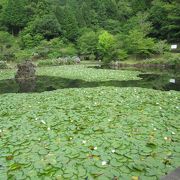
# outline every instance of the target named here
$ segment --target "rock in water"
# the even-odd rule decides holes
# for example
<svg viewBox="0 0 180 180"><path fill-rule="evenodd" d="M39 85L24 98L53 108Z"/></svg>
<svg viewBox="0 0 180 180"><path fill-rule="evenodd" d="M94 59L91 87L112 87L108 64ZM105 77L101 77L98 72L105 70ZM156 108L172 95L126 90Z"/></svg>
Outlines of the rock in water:
<svg viewBox="0 0 180 180"><path fill-rule="evenodd" d="M35 66L32 62L28 61L25 62L17 65L18 70L15 76L16 81L19 85L19 92L32 92L35 88L36 79L35 75L36 69L35 71Z"/></svg>

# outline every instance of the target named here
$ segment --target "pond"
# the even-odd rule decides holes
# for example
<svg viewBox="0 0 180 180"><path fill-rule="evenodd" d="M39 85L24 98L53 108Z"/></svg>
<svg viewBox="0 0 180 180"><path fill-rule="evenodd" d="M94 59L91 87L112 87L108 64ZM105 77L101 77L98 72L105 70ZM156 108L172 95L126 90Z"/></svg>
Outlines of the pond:
<svg viewBox="0 0 180 180"><path fill-rule="evenodd" d="M34 92L40 93L19 93L19 86L14 79L15 70L10 70L0 71L0 151L0 180L9 179L102 179L144 179L157 180L179 167L180 141L179 125L180 113L179 101L180 102L179 86L177 86L178 72L143 70L119 70L88 68L84 66L76 65L78 66L65 66L37 68L37 73ZM23 88L28 92L27 87L32 85L28 80ZM167 91L165 90L176 89L176 91Z"/></svg>
<svg viewBox="0 0 180 180"><path fill-rule="evenodd" d="M4 79L0 80L0 94L7 93L37 92L40 93L46 91L53 91L58 89L73 88L89 88L105 86L120 87L138 87L158 90L165 91L173 90L178 91L180 91L180 76L178 71L177 70L169 69L146 69L142 68L144 69L139 69L138 68L139 74L136 76L140 79L128 80L113 80L97 81L99 80L89 81L81 79L72 79L59 76L43 75L37 75L36 77L36 81L34 81L28 80L24 82L24 86L23 84L18 85L14 78L10 79ZM92 69L95 68L97 72L103 69L109 69L109 67L105 66L96 66L92 67L88 67ZM122 74L124 70L127 71L127 68L117 69L113 71L120 71ZM133 68L128 69L128 71L133 71L138 69Z"/></svg>

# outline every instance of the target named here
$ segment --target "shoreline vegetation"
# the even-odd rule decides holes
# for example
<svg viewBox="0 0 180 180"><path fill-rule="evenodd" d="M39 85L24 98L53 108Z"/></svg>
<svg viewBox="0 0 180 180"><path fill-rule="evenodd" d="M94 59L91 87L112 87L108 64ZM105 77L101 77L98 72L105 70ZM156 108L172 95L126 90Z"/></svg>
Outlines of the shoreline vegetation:
<svg viewBox="0 0 180 180"><path fill-rule="evenodd" d="M167 2L162 0L142 0L140 4L138 0L126 1L128 0L90 0L85 0L82 4L80 0L69 1L65 0L61 1L51 0L53 1L41 0L36 1L22 0L2 0L0 3L0 68L7 68L7 64L17 64L27 60L38 61L42 65L49 65L53 64L60 65L64 63L55 60L62 58L73 57L75 56L80 57L81 61L87 60L88 61L100 60L106 64L115 61L129 63L133 58L135 64L137 60L142 60L142 64L170 64L174 65L179 64L179 57L174 57L179 51L180 35L179 17L180 7L176 0L172 0Z"/></svg>
<svg viewBox="0 0 180 180"><path fill-rule="evenodd" d="M124 68L128 67L141 68L158 68L162 69L163 68L178 69L180 66L180 53L168 53L168 55L164 56L146 59L128 59L124 61L112 61L109 63L104 63L103 61L99 60L87 60L81 61L79 57L78 56L61 58L53 59L40 60L32 61L33 63L39 67L48 66L52 66L71 65L81 64L84 65L99 65L108 66L114 68ZM7 69L16 68L17 63L12 62L0 61L0 69Z"/></svg>

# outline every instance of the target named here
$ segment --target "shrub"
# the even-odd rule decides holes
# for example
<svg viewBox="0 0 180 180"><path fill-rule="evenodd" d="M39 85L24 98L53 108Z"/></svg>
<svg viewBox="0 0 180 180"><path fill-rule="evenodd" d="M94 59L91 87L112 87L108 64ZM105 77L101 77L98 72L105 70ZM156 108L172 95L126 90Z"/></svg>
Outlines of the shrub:
<svg viewBox="0 0 180 180"><path fill-rule="evenodd" d="M7 62L5 61L0 61L0 69L7 69L8 67Z"/></svg>
<svg viewBox="0 0 180 180"><path fill-rule="evenodd" d="M13 50L9 50L5 52L4 51L3 58L1 58L5 61L14 61L15 59L15 55Z"/></svg>
<svg viewBox="0 0 180 180"><path fill-rule="evenodd" d="M180 65L180 54L178 53L166 53L163 58L163 59L167 64L174 65Z"/></svg>
<svg viewBox="0 0 180 180"><path fill-rule="evenodd" d="M87 57L89 57L89 60L95 60L96 58L97 57L93 54L91 54Z"/></svg>
<svg viewBox="0 0 180 180"><path fill-rule="evenodd" d="M60 52L55 51L53 52L52 52L48 54L48 58L51 59L58 58L62 56L62 53Z"/></svg>
<svg viewBox="0 0 180 180"><path fill-rule="evenodd" d="M18 63L24 61L22 60L31 59L33 56L33 52L30 48L30 50L26 49L24 50L20 50L15 53L16 60L14 60Z"/></svg>
<svg viewBox="0 0 180 180"><path fill-rule="evenodd" d="M165 53L166 52L170 51L169 45L165 42L167 41L161 40L157 42L154 47L154 51L158 54L161 55Z"/></svg>
<svg viewBox="0 0 180 180"><path fill-rule="evenodd" d="M16 58L15 57L14 53L16 49L19 49L16 47L17 45L14 37L8 33L3 31L0 31L0 55L1 53L0 57L2 60L7 61L12 61Z"/></svg>
<svg viewBox="0 0 180 180"><path fill-rule="evenodd" d="M29 34L22 35L21 40L21 44L22 48L31 48L36 46L43 40L43 36L39 34L37 34L34 36L32 36L32 35L28 33Z"/></svg>
<svg viewBox="0 0 180 180"><path fill-rule="evenodd" d="M77 51L76 48L72 45L70 44L66 46L65 47L60 49L60 51L62 54L62 56L76 56L77 55Z"/></svg>
<svg viewBox="0 0 180 180"><path fill-rule="evenodd" d="M77 57L76 56L72 57L68 57L55 59L42 60L38 61L38 66L42 67L43 66L55 66L68 65L72 65L77 63L79 63L77 62L81 60Z"/></svg>
<svg viewBox="0 0 180 180"><path fill-rule="evenodd" d="M160 64L175 65L180 66L180 54L176 53L165 53L164 55L159 58L155 59L149 59L143 62L143 63L148 64Z"/></svg>
<svg viewBox="0 0 180 180"><path fill-rule="evenodd" d="M123 50L117 50L117 54L118 60L121 60L122 61L128 58L128 56L127 51Z"/></svg>
<svg viewBox="0 0 180 180"><path fill-rule="evenodd" d="M75 45L69 44L64 44L59 38L55 38L50 41L45 41L47 40L41 41L41 44L37 47L35 49L35 54L36 52L39 56L39 59L45 58L50 59L56 59L60 57L73 56L77 55L77 51L74 46Z"/></svg>

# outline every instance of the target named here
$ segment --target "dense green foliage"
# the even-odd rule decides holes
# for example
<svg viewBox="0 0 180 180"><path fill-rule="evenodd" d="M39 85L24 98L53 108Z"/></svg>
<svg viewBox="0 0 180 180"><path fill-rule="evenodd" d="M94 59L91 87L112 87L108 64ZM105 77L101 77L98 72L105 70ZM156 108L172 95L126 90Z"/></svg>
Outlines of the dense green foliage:
<svg viewBox="0 0 180 180"><path fill-rule="evenodd" d="M111 87L99 87L95 88L86 88L64 89L50 92L27 94L17 94L13 93L0 95L0 139L1 137L0 146L1 151L0 162L0 179L74 179L95 179L99 180L114 179L137 179L138 176L141 179L157 180L166 174L179 166L179 156L180 150L179 140L180 136L179 131L179 92L173 91L166 92L141 88L129 87L125 88ZM91 82L95 81L100 82L115 80L127 81L128 80L141 80L137 75L141 72L135 71L128 71L100 70L75 66L70 67L65 66L61 67L55 67L39 68L37 74L45 77L50 76L64 78L85 80ZM1 73L0 80L13 78L14 70L3 71Z"/></svg>
<svg viewBox="0 0 180 180"><path fill-rule="evenodd" d="M68 46L72 47L72 43L76 50L76 55L80 55L86 59L100 59L105 61L120 60L125 60L128 56L143 57L149 57L155 54L163 53L157 47L162 40L168 43L178 43L180 40L180 29L179 25L180 21L180 6L177 0L166 1L162 0L130 0L132 1L124 0L71 0L50 0L16 0L1 0L0 5L0 35L7 32L14 36L14 41L19 45L14 47L17 50L21 49L23 53L31 49L32 53L28 56L31 58L38 48L42 41L52 42L54 38L59 38L60 43L59 50L63 46L67 47ZM56 47L50 51L47 50L46 56L55 58L61 56L67 56L57 51ZM15 57L6 60L12 60L12 59L20 61L19 57L13 52L7 52ZM0 38L0 44L2 48L2 43ZM46 58L40 55L39 58Z"/></svg>
<svg viewBox="0 0 180 180"><path fill-rule="evenodd" d="M166 53L168 54L164 54L162 57L158 58L153 58L147 59L141 62L141 63L148 64L164 64L177 66L178 69L180 66L180 55L178 54L172 54Z"/></svg>

